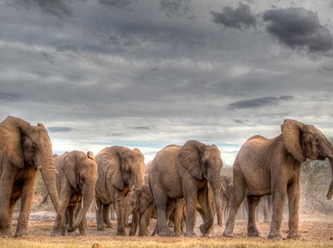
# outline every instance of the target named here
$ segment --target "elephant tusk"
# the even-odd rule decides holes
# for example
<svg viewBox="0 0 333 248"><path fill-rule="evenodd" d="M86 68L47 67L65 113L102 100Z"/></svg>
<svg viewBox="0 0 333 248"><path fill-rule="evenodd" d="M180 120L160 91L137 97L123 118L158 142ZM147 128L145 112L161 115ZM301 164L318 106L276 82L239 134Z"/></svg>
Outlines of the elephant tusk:
<svg viewBox="0 0 333 248"><path fill-rule="evenodd" d="M95 207L97 211L99 210L96 202L96 198L94 198Z"/></svg>
<svg viewBox="0 0 333 248"><path fill-rule="evenodd" d="M82 210L83 208L83 199L84 201L83 196L82 194L81 205Z"/></svg>
<svg viewBox="0 0 333 248"><path fill-rule="evenodd" d="M225 189L222 183L221 182L221 186L224 191L225 191Z"/></svg>
<svg viewBox="0 0 333 248"><path fill-rule="evenodd" d="M37 170L41 171L42 170L42 166L39 164L36 166Z"/></svg>

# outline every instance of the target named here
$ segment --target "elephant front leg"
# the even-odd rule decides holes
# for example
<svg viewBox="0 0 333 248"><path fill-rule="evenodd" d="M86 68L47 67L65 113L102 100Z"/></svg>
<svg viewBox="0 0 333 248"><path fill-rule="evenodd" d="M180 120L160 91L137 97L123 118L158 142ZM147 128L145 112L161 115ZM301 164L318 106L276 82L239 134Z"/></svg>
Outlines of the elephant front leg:
<svg viewBox="0 0 333 248"><path fill-rule="evenodd" d="M97 226L97 230L101 231L106 229L106 226L103 220L103 214L104 204L97 198L95 198L96 204L96 218Z"/></svg>
<svg viewBox="0 0 333 248"><path fill-rule="evenodd" d="M57 215L54 225L51 232L51 236L57 236L64 235L64 233L60 231L63 227L64 223L65 212L70 201L70 198L71 194L67 192L64 192L64 194L61 199L60 205L60 209L58 214Z"/></svg>
<svg viewBox="0 0 333 248"><path fill-rule="evenodd" d="M103 207L103 221L105 224L107 229L108 228L112 228L112 224L110 220L110 204L104 204Z"/></svg>
<svg viewBox="0 0 333 248"><path fill-rule="evenodd" d="M294 183L288 186L288 197L289 217L289 233L287 237L288 238L297 239L301 238L298 230L299 218L300 197L300 186L299 182L294 182Z"/></svg>
<svg viewBox="0 0 333 248"><path fill-rule="evenodd" d="M257 230L256 219L256 209L260 201L261 197L253 196L249 196L247 197L248 209L248 236L251 237L259 237L260 235L260 233L258 229Z"/></svg>
<svg viewBox="0 0 333 248"><path fill-rule="evenodd" d="M17 237L21 236L28 235L28 225L33 196L34 196L35 184L37 176L37 173L33 174L32 174L31 178L27 179L25 183L22 188L21 206L20 213L18 218L16 231L14 236Z"/></svg>
<svg viewBox="0 0 333 248"><path fill-rule="evenodd" d="M214 220L214 215L212 209L212 205L211 207L210 202L208 194L208 188L204 189L203 189L198 196L198 201L200 205L202 210L202 214L201 214L203 217L204 223L201 224L199 228L203 236L210 236L208 235L212 232Z"/></svg>
<svg viewBox="0 0 333 248"><path fill-rule="evenodd" d="M126 229L125 230L124 212L124 199L125 197L123 193L121 192L120 192L114 197L116 200L114 203L116 211L117 219L117 236L127 236Z"/></svg>
<svg viewBox="0 0 333 248"><path fill-rule="evenodd" d="M283 209L285 198L286 192L284 191L281 191L273 193L273 210L271 226L269 236L268 234L268 239L281 239L282 237L280 231L282 219Z"/></svg>
<svg viewBox="0 0 333 248"><path fill-rule="evenodd" d="M195 215L197 200L197 191L195 190L191 192L187 192L187 195L185 195L186 203L186 230L184 234L184 237L193 237L198 236L194 233Z"/></svg>

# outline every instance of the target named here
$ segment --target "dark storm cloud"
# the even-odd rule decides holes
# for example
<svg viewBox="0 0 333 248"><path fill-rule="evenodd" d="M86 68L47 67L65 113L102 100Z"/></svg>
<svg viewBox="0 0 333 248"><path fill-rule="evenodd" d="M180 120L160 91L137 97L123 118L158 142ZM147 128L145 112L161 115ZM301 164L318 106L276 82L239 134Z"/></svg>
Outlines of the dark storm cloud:
<svg viewBox="0 0 333 248"><path fill-rule="evenodd" d="M175 0L160 0L160 10L162 11L169 17L175 16L180 17L184 16L189 18L193 18L195 16L190 12L192 12L192 8L189 1L187 0L181 0L183 1Z"/></svg>
<svg viewBox="0 0 333 248"><path fill-rule="evenodd" d="M277 105L282 101L291 100L292 98L292 96L282 96L278 97L270 96L268 97L264 97L246 100L238 101L229 104L229 109L241 109L254 108L258 108L271 105ZM236 119L236 121L234 120L236 123L237 121Z"/></svg>
<svg viewBox="0 0 333 248"><path fill-rule="evenodd" d="M229 28L232 28L240 30L244 30L248 29L252 27L256 27L256 19L254 15L251 11L249 5L244 4L239 2L239 6L237 8L233 9L230 7L224 7L222 12L220 13L211 11L211 13L213 17L213 22L217 23Z"/></svg>
<svg viewBox="0 0 333 248"><path fill-rule="evenodd" d="M67 1L59 0L16 0L16 5L21 7L22 6L26 7L27 8L38 7L44 12L48 14L51 14L60 18L68 16L73 16L73 12L70 6L69 7Z"/></svg>
<svg viewBox="0 0 333 248"><path fill-rule="evenodd" d="M129 7L127 6L133 5L131 4L137 0L99 0L99 3L102 4L107 5L120 10L126 9Z"/></svg>
<svg viewBox="0 0 333 248"><path fill-rule="evenodd" d="M22 94L12 93L0 92L0 101L9 102L17 102L22 101L24 97L23 96Z"/></svg>
<svg viewBox="0 0 333 248"><path fill-rule="evenodd" d="M267 31L280 42L293 49L302 48L306 48L310 53L317 52L325 52L333 48L332 37L329 30L325 27L321 25L317 14L303 8L292 8L294 7L286 9L277 9L265 11L263 15L263 21L268 22Z"/></svg>
<svg viewBox="0 0 333 248"><path fill-rule="evenodd" d="M48 132L53 133L64 133L71 132L73 129L69 127L59 126L52 126L54 127L49 127L47 128Z"/></svg>

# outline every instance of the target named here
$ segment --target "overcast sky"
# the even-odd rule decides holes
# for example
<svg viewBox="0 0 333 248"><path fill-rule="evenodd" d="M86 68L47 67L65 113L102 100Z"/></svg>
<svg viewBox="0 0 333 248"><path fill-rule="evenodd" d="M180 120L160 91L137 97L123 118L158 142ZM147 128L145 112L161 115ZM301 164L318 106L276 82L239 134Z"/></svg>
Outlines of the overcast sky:
<svg viewBox="0 0 333 248"><path fill-rule="evenodd" d="M216 144L221 151L222 158L227 164L231 164L241 145L252 135L259 134L271 138L278 135L284 119L291 118L317 126L326 136L333 136L333 25L332 20L333 0L255 1L183 0L0 0L0 120L5 119L9 115L20 117L35 125L39 122L45 123L52 141L54 153L61 153L75 149L97 153L106 146L123 145L132 148L138 147L145 155L147 163L156 152L168 144L183 144L191 138L209 144Z"/></svg>

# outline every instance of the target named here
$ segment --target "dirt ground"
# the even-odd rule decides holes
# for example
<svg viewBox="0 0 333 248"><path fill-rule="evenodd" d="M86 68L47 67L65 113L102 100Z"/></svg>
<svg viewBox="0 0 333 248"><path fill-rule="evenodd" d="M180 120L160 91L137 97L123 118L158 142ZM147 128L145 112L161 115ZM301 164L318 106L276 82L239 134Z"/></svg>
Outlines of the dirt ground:
<svg viewBox="0 0 333 248"><path fill-rule="evenodd" d="M130 239L133 240L140 239L140 241L147 240L151 240L165 242L175 242L184 241L188 239L183 237L164 237L164 238L156 236L152 237L119 237L115 236L116 232L116 221L112 221L115 227L101 231L96 230L96 222L94 218L94 213L89 213L87 223L86 236L69 236L51 237L50 234L54 221L53 220L55 216L53 212L44 211L40 212L31 213L29 225L29 237L22 237L31 241L62 243L61 242L79 243L77 242L92 242L90 243L114 240ZM308 241L326 241L333 240L333 216L318 216L300 216L300 221L299 230L302 237L301 240ZM258 222L258 228L261 233L261 238L248 238L246 231L247 225L245 221L236 221L234 232L235 236L232 238L227 238L222 236L225 225L221 227L217 225L214 226L214 233L211 238L221 240L247 241L251 239L256 239L263 242L267 242L267 236L269 232L270 224L268 223ZM287 217L282 224L281 230L283 238L287 237L288 231ZM198 239L203 239L200 235L198 227L201 222L199 218L195 230L198 236ZM149 228L150 232L153 232L155 226L156 220L152 220ZM13 221L13 231L17 222Z"/></svg>

